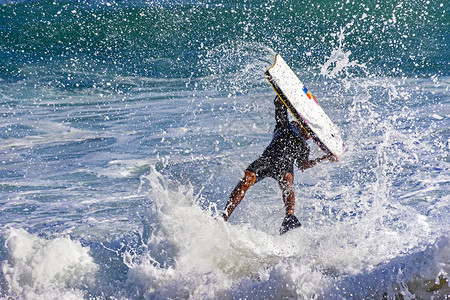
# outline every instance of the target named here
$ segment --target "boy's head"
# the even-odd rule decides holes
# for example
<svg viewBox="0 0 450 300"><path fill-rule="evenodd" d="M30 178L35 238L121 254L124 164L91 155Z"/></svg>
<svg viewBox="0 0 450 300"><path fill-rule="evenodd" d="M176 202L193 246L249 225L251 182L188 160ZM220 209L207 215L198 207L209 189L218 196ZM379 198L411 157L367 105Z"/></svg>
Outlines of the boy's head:
<svg viewBox="0 0 450 300"><path fill-rule="evenodd" d="M312 137L311 136L306 130L299 122L295 121L291 121L291 124L295 127L305 140L307 140Z"/></svg>

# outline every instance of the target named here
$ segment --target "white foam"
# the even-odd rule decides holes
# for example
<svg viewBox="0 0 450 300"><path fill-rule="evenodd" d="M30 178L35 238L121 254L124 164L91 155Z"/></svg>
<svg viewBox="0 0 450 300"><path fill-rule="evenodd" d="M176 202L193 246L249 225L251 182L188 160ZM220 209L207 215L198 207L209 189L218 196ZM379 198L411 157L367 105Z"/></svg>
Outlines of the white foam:
<svg viewBox="0 0 450 300"><path fill-rule="evenodd" d="M113 178L126 178L133 177L140 174L144 173L144 169L146 171L154 164L156 160L148 158L143 159L135 158L119 159L112 160L108 163L107 167L102 166L97 168L88 170L100 176L107 176Z"/></svg>
<svg viewBox="0 0 450 300"><path fill-rule="evenodd" d="M432 116L431 117L437 120L441 120L445 118L437 114L432 114Z"/></svg>
<svg viewBox="0 0 450 300"><path fill-rule="evenodd" d="M7 235L6 244L7 258L2 264L2 273L8 287L8 294L12 297L22 299L79 299L84 297L85 289L94 285L95 275L98 268L89 253L89 248L82 246L79 241L74 241L67 237L56 238L51 240L44 239L28 233L22 229L10 229Z"/></svg>
<svg viewBox="0 0 450 300"><path fill-rule="evenodd" d="M381 224L383 217L390 214L386 208L374 205L364 217L323 225L306 226L282 236L258 230L247 224L234 225L223 221L220 217L214 218L214 207L205 210L200 208L198 198L190 187L186 187L170 181L154 170L142 180L148 184L149 196L153 202L149 217L151 230L144 254L127 253L124 260L130 269L128 279L131 294L149 298L171 298L182 297L200 299L220 298L231 295L237 298L292 298L307 299L332 296L345 297L354 292L360 295L371 295L374 289L381 298L385 291L389 296L400 292L407 296L409 292L407 287L402 290L395 289L398 284L412 282L419 277L436 279L439 275L448 277L448 240L432 247L428 256L424 256L418 246L419 238L414 237L415 233L427 228L428 224L424 216L408 230L395 230ZM409 268L397 282L402 268ZM417 264L417 258L424 257L423 264ZM402 258L404 252L414 253ZM414 246L420 252L415 255ZM383 278L381 282L373 279Z"/></svg>
<svg viewBox="0 0 450 300"><path fill-rule="evenodd" d="M46 145L55 143L61 144L69 142L82 141L100 137L97 133L92 131L79 129L59 123L52 122L40 121L38 124L29 124L34 130L42 132L40 135L32 135L19 138L9 138L0 145L0 150L6 150L12 148L20 147L31 148L39 145Z"/></svg>

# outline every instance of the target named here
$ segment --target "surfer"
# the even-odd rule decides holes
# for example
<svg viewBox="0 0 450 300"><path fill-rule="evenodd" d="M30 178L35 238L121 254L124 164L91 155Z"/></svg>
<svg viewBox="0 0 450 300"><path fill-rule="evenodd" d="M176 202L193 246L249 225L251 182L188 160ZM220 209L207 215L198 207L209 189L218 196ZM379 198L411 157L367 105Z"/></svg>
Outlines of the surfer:
<svg viewBox="0 0 450 300"><path fill-rule="evenodd" d="M328 159L333 160L335 157L327 155L313 160L309 160L309 148L306 141L311 137L302 126L296 121L289 122L286 106L282 102L278 96L274 99L275 109L275 119L276 123L273 138L271 142L260 157L249 165L242 179L233 190L227 202L223 216L226 222L234 210L244 197L248 189L254 184L267 177L271 177L277 180L282 191L282 196L285 208L285 216L279 234L283 234L290 230L302 226L294 214L295 198L293 187L294 173L294 163L302 171L312 167L321 161Z"/></svg>

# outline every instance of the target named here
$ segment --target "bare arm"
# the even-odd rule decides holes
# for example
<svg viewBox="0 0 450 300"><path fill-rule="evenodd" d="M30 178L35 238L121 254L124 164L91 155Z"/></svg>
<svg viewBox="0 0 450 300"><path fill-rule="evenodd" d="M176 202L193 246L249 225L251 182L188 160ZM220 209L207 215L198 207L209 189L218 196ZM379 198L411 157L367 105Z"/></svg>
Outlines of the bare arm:
<svg viewBox="0 0 450 300"><path fill-rule="evenodd" d="M337 161L334 155L325 155L323 157L317 158L313 160L310 160L299 165L299 169L302 171L303 171L310 168L314 166L318 163L324 160L328 159L332 161Z"/></svg>
<svg viewBox="0 0 450 300"><path fill-rule="evenodd" d="M276 123L274 131L275 131L284 126L289 122L286 106L283 103L281 99L277 96L274 100L275 108L275 117Z"/></svg>

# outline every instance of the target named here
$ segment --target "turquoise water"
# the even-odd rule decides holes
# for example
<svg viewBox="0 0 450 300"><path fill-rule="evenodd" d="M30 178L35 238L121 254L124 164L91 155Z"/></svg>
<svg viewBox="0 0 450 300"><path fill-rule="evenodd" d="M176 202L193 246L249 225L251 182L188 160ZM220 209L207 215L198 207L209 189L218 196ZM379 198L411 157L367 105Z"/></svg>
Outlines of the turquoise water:
<svg viewBox="0 0 450 300"><path fill-rule="evenodd" d="M159 299L163 298L228 299L242 298L265 299L376 299L400 297L407 299L445 299L450 293L448 285L450 256L449 221L450 54L449 45L450 20L446 1L409 1L0 1L0 256L1 260L0 297L7 299ZM281 53L339 128L347 149L339 163L327 162L295 175L296 213L304 227L280 237L277 233L283 218L282 197L276 182L268 179L253 187L227 224L216 218L247 165L260 155L272 138L274 93L263 74L272 64L276 53ZM322 155L320 148L310 143L313 158Z"/></svg>

